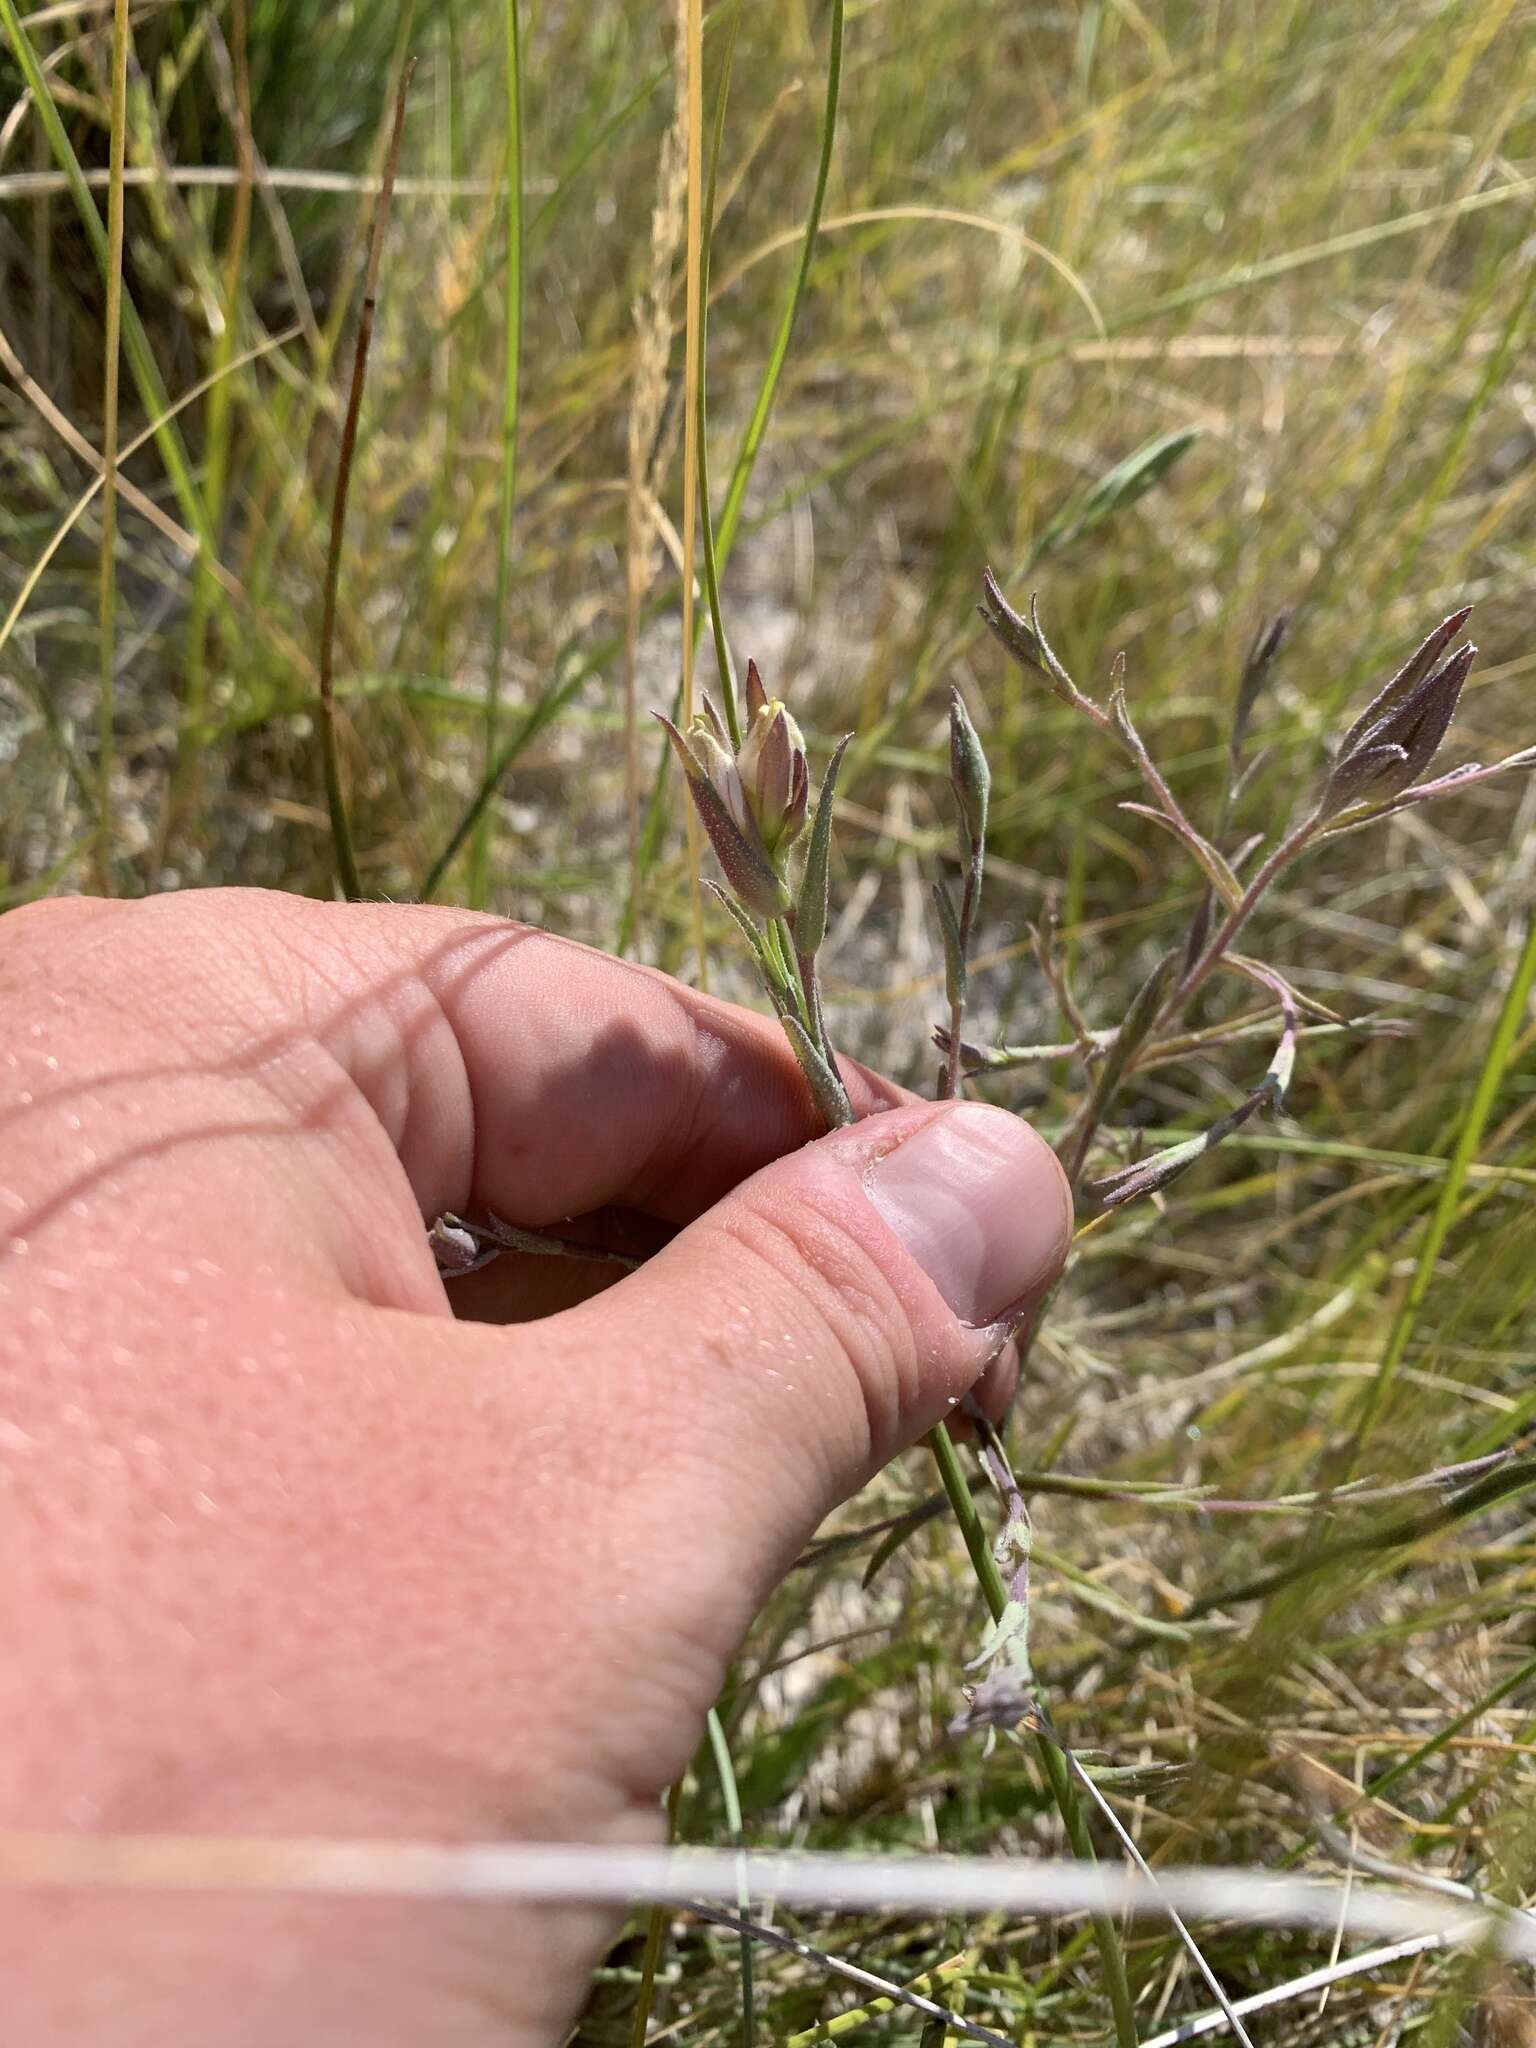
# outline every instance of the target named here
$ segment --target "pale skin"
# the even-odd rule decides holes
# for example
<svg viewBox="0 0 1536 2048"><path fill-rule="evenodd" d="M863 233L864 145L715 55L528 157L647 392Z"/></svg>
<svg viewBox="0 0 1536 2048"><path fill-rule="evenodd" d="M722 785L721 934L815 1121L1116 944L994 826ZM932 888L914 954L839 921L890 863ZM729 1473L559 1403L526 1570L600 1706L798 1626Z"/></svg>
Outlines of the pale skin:
<svg viewBox="0 0 1536 2048"><path fill-rule="evenodd" d="M873 1076L845 1069L860 1124L815 1143L808 1095L774 1024L548 935L468 914L218 891L119 905L77 899L7 916L0 956L0 1664L0 1827L80 1831L656 1841L662 1793L694 1754L707 1710L755 1612L821 1518L979 1385L991 1406L1006 1392L1006 1332L1056 1275L1070 1234L1070 1201L1050 1150L1003 1111L918 1103ZM10 2038L39 2048L553 2044L574 2014L613 1921L581 1909L76 1892L0 1898L0 1985ZM525 1229L556 1228L652 1256L632 1275L594 1262L510 1259L446 1290L423 1224L479 1204Z"/></svg>

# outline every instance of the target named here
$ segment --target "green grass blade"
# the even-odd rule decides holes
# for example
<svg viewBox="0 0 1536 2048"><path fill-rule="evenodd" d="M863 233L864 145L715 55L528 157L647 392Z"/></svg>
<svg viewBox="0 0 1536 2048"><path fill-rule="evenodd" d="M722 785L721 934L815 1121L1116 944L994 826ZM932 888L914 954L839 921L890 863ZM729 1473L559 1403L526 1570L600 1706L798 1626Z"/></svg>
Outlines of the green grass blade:
<svg viewBox="0 0 1536 2048"><path fill-rule="evenodd" d="M363 893L341 775L335 716L333 674L336 617L346 512L382 264L383 247L402 141L406 103L416 59L407 56L399 73L390 141L371 233L349 388L337 464L324 583L318 667L318 723L323 780L331 829L337 879L347 900L357 901Z"/></svg>
<svg viewBox="0 0 1536 2048"><path fill-rule="evenodd" d="M737 1781L726 1733L717 1709L711 1706L707 1721L708 1739L715 1764L729 1831L735 1847L744 1848L744 1831ZM743 1931L739 1936L743 2048L754 2048L756 2037L756 2019L751 1936ZM744 1874L738 1890L738 1911L744 1919L750 1916L750 1893Z"/></svg>
<svg viewBox="0 0 1536 2048"><path fill-rule="evenodd" d="M112 790L115 737L115 636L118 429L121 310L123 293L124 201L127 113L127 76L131 34L128 0L113 0L106 289L103 353L102 493L98 601L99 698L98 705L98 773L96 866L98 886L110 894L113 817Z"/></svg>
<svg viewBox="0 0 1536 2048"><path fill-rule="evenodd" d="M518 0L506 0L503 86L506 141L507 218L506 259L503 277L504 342L497 542L491 664L487 684L483 747L487 770L495 759L499 730L519 434L524 278L522 63ZM473 907L483 907L488 893L491 812L488 804L480 809L470 859L468 897Z"/></svg>
<svg viewBox="0 0 1536 2048"><path fill-rule="evenodd" d="M1473 1095L1463 1119L1421 1246L1412 1278L1394 1318L1376 1376L1371 1384L1355 1438L1354 1455L1357 1459L1387 1406L1422 1307L1430 1290L1439 1256L1455 1219L1466 1182L1501 1087L1536 979L1536 920L1532 919L1486 1050Z"/></svg>
<svg viewBox="0 0 1536 2048"><path fill-rule="evenodd" d="M559 676L533 704L487 770L476 793L429 870L420 890L420 901L433 901L446 873L474 829L477 820L499 788L504 777L519 756L573 697L591 672L586 665L578 665L563 677Z"/></svg>

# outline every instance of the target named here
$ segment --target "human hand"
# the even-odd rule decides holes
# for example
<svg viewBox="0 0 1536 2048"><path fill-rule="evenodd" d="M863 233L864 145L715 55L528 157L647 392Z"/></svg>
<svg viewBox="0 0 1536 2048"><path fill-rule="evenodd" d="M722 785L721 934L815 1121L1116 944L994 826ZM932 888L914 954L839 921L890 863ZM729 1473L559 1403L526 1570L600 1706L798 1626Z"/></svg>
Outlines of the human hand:
<svg viewBox="0 0 1536 2048"><path fill-rule="evenodd" d="M630 965L489 917L219 891L122 904L63 900L8 915L0 964L0 1417L6 1657L0 1667L0 1826L93 1831L655 1840L659 1792L685 1768L725 1669L759 1605L817 1522L978 1382L1019 1307L1040 1296L1065 1255L1071 1206L1053 1155L1013 1116L976 1105L919 1104L850 1069L858 1125L810 1143L810 1103L777 1026ZM35 2048L175 2048L554 2042L610 1929L603 1914L454 1904L41 1893L6 1898L0 1928L8 2038ZM454 1303L491 1317L518 1301L558 1312L515 1328L455 1320L422 1221L477 1203L523 1227L555 1226L661 1249L629 1277L581 1261L512 1260L455 1287Z"/></svg>

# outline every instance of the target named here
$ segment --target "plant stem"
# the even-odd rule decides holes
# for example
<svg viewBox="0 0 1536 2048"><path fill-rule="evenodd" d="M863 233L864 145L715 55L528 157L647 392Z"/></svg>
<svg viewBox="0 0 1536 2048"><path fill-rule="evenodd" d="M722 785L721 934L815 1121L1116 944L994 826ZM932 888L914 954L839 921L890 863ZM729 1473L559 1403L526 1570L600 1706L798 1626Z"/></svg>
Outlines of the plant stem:
<svg viewBox="0 0 1536 2048"><path fill-rule="evenodd" d="M96 870L102 892L111 893L112 782L115 736L115 666L116 534L119 380L124 224L124 174L126 143L126 103L130 26L127 0L114 0L112 48L104 364L101 527L98 602L99 672Z"/></svg>
<svg viewBox="0 0 1536 2048"><path fill-rule="evenodd" d="M323 775L338 880L348 901L360 900L362 889L341 779L335 725L333 674L335 625L345 514L373 324L384 237L399 157L407 95L416 60L406 59L397 86L392 132L371 237L348 399L339 453L325 579L319 653L319 723Z"/></svg>
<svg viewBox="0 0 1536 2048"><path fill-rule="evenodd" d="M788 918L780 917L773 921L771 932L786 984L794 995L798 1014L808 1034L825 1057L828 1050L822 1042L816 1024L814 1011L803 975L801 959L796 950Z"/></svg>
<svg viewBox="0 0 1536 2048"><path fill-rule="evenodd" d="M174 420L174 410L158 369L149 338L129 291L120 291L122 349L146 415L153 423L153 435L185 522L203 548L213 553L213 536L187 453ZM66 182L105 282L111 264L108 235L55 100L14 0L0 0L0 19L33 102L38 120Z"/></svg>
<svg viewBox="0 0 1536 2048"><path fill-rule="evenodd" d="M710 499L707 441L706 377L701 372L697 390L696 462L704 577L716 660L717 680L732 746L739 752L742 736L720 598L719 571ZM739 8L733 11L717 96L703 210L700 293L700 363L707 361L707 329L711 251L719 165L740 14Z"/></svg>
<svg viewBox="0 0 1536 2048"><path fill-rule="evenodd" d="M1001 1619L1007 1604L1007 1590L947 1428L941 1423L934 1427L927 1440L953 1513L959 1526L978 1582L994 1622ZM1118 2048L1137 2048L1138 2035L1121 1942L1111 1915L1101 1911L1090 1915L1111 2004ZM1043 1735L1036 1735L1037 1752L1074 1853L1086 1863L1098 1861L1066 1759L1058 1747Z"/></svg>
<svg viewBox="0 0 1536 2048"><path fill-rule="evenodd" d="M717 1708L711 1706L707 1719L707 1732L732 1841L739 1850L745 1847L744 1829L737 1782L726 1732ZM751 1936L744 1929L738 1936L741 1983L743 2048L755 2048L756 2022ZM738 1888L738 1910L744 1920L749 1914L751 1901L744 1860Z"/></svg>
<svg viewBox="0 0 1536 2048"><path fill-rule="evenodd" d="M1282 870L1302 851L1321 821L1320 812L1313 810L1281 841L1255 874L1237 905L1231 911L1201 955L1180 979L1164 1007L1161 1020L1182 1013L1237 938L1263 896Z"/></svg>
<svg viewBox="0 0 1536 2048"><path fill-rule="evenodd" d="M506 0L504 67L504 118L506 131L507 255L504 278L504 335L498 525L491 663L486 686L483 757L488 772L497 755L519 434L523 308L523 171L521 47L518 0ZM486 805L478 817L470 856L468 892L472 907L483 907L487 893L492 808Z"/></svg>
<svg viewBox="0 0 1536 2048"><path fill-rule="evenodd" d="M722 575L732 549L746 493L771 412L815 252L828 181L840 99L843 52L845 0L832 0L830 42L818 169L798 263L749 422L736 457L715 537L718 573ZM664 751L652 786L640 852L615 946L622 955L631 941L639 904L639 890L660 846L665 820L666 755ZM0 0L0 9L14 4L14 0ZM696 418L694 407L690 404L687 417ZM689 832L695 832L690 806Z"/></svg>
<svg viewBox="0 0 1536 2048"><path fill-rule="evenodd" d="M213 342L211 382L205 417L204 456L204 493L210 527L219 532L229 471L234 386L230 371L236 352L250 223L254 168L248 59L248 27L245 0L234 0L230 16L229 52L236 131L237 178L223 282L222 324ZM208 634L217 587L214 561L204 552L196 559L188 626L183 718L159 831L162 861L194 791L206 716Z"/></svg>
<svg viewBox="0 0 1536 2048"><path fill-rule="evenodd" d="M645 2048L654 2003L656 1979L663 1945L672 1914L668 1907L656 1904L650 1910L629 2048ZM680 1778L669 1789L666 1807L666 1841L670 1847L675 1841L684 1781Z"/></svg>
<svg viewBox="0 0 1536 2048"><path fill-rule="evenodd" d="M815 955L803 953L796 950L794 956L798 971L800 984L809 1013L809 1028L813 1039L825 1058L836 1067L827 1030L822 1000L819 973Z"/></svg>
<svg viewBox="0 0 1536 2048"><path fill-rule="evenodd" d="M1321 822L1321 811L1314 809L1273 849L1209 943L1180 978L1151 1021L1149 1031L1185 1013L1197 993L1228 952L1270 886L1285 867L1303 851ZM1064 1163L1074 1187L1095 1139L1125 1081L1143 1064L1134 1049L1107 1086L1101 1085L1089 1103L1081 1127L1073 1134L1072 1150Z"/></svg>
<svg viewBox="0 0 1536 2048"><path fill-rule="evenodd" d="M682 486L681 638L680 721L685 731L694 716L694 672L696 648L694 564L697 532L698 454L702 374L703 168L702 0L683 0L678 53L686 110L687 195L684 456ZM691 910L699 987L708 986L701 874L701 830L692 804L685 806Z"/></svg>
<svg viewBox="0 0 1536 2048"><path fill-rule="evenodd" d="M958 927L962 962L967 960L974 921L979 901L984 859L984 843L972 840L958 919ZM948 1098L959 1096L965 1007L965 995L962 988L950 1005L949 1035L945 1059L943 1095Z"/></svg>

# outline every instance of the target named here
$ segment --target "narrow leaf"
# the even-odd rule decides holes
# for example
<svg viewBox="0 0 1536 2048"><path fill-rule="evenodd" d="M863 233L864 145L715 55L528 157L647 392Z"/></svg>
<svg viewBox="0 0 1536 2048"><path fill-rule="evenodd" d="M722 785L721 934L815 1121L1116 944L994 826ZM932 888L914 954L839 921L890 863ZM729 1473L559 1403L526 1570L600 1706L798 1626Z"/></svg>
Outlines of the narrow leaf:
<svg viewBox="0 0 1536 2048"><path fill-rule="evenodd" d="M965 1004L967 992L967 970L957 915L949 892L941 882L932 885L932 894L938 912L944 948L946 973L946 996L952 1007Z"/></svg>
<svg viewBox="0 0 1536 2048"><path fill-rule="evenodd" d="M1208 1152L1249 1121L1262 1107L1281 1107L1293 1073L1297 1031L1297 1013L1288 985L1279 978L1260 973L1282 1002L1283 1029L1274 1054L1262 1080L1238 1106L1214 1122L1206 1131L1088 1184L1083 1192L1100 1209L1116 1208L1166 1187Z"/></svg>
<svg viewBox="0 0 1536 2048"><path fill-rule="evenodd" d="M829 894L829 858L836 783L843 758L852 738L851 733L838 742L824 774L812 827L794 915L794 935L797 952L814 959L825 939Z"/></svg>
<svg viewBox="0 0 1536 2048"><path fill-rule="evenodd" d="M797 1017L787 1011L780 1020L810 1089L817 1109L830 1129L841 1128L854 1122L851 1104L840 1078L812 1041Z"/></svg>
<svg viewBox="0 0 1536 2048"><path fill-rule="evenodd" d="M1089 1111L1090 1123L1096 1123L1119 1085L1134 1054L1149 1035L1158 1017L1176 961L1176 955L1170 952L1161 958L1134 998L1118 1030L1105 1049L1097 1074L1093 1101Z"/></svg>
<svg viewBox="0 0 1536 2048"><path fill-rule="evenodd" d="M1152 438L1117 464L1093 485L1042 537L1036 557L1062 547L1096 530L1114 515L1134 503L1165 477L1202 435L1200 428L1186 428Z"/></svg>
<svg viewBox="0 0 1536 2048"><path fill-rule="evenodd" d="M762 936L746 912L728 890L709 878L705 878L703 885L731 918L750 948L769 996L777 1008L789 994L788 986L764 943Z"/></svg>
<svg viewBox="0 0 1536 2048"><path fill-rule="evenodd" d="M1231 868L1219 851L1184 818L1176 818L1157 808L1132 801L1125 801L1118 808L1147 819L1179 839L1196 859L1212 886L1229 908L1235 908L1242 898L1241 886Z"/></svg>

